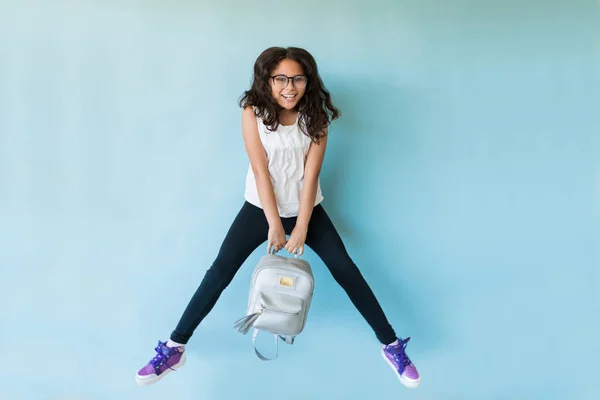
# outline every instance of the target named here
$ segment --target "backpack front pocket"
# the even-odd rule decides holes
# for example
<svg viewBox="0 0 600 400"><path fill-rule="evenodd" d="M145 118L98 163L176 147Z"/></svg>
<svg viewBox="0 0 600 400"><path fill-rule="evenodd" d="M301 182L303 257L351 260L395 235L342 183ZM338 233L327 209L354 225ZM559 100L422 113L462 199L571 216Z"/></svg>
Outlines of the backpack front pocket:
<svg viewBox="0 0 600 400"><path fill-rule="evenodd" d="M261 292L257 300L256 306L264 310L254 324L254 328L261 329L283 335L294 335L298 333L302 330L304 317L304 302L301 298L282 293L265 292Z"/></svg>

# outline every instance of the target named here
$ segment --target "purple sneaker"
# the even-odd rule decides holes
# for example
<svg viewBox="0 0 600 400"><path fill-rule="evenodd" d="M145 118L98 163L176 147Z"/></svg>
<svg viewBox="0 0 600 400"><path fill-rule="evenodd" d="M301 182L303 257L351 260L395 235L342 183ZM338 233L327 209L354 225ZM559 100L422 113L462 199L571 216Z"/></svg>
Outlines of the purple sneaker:
<svg viewBox="0 0 600 400"><path fill-rule="evenodd" d="M403 385L409 388L416 388L420 383L420 377L418 371L405 352L405 349L410 337L403 340L398 339L398 345L387 345L382 350L382 354L384 358L392 368Z"/></svg>
<svg viewBox="0 0 600 400"><path fill-rule="evenodd" d="M172 371L183 366L186 361L185 350L183 346L170 348L166 346L166 342L159 342L155 350L157 354L148 364L138 371L136 378L136 382L140 385L148 385L156 382Z"/></svg>

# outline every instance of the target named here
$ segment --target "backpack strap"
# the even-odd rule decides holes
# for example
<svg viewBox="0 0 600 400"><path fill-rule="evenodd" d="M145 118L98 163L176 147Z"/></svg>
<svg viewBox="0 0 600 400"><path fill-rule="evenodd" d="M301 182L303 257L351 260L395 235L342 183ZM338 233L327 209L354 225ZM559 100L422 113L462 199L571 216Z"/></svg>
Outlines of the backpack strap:
<svg viewBox="0 0 600 400"><path fill-rule="evenodd" d="M288 344L292 345L294 342L295 336L285 336L279 335L279 338L287 344Z"/></svg>
<svg viewBox="0 0 600 400"><path fill-rule="evenodd" d="M256 347L256 339L258 335L259 331L259 330L255 328L254 330L252 339L253 343L254 350L258 358L259 358L264 361L271 361L277 358L278 354L278 336L274 334L273 335L275 343L275 355L272 359L267 358L260 353Z"/></svg>

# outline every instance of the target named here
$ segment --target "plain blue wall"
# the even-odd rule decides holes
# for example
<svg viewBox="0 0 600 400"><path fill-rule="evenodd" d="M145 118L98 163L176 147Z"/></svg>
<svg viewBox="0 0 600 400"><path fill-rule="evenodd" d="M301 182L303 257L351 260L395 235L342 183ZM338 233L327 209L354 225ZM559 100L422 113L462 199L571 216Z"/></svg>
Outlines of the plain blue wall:
<svg viewBox="0 0 600 400"><path fill-rule="evenodd" d="M600 353L599 168L599 106L598 7L596 2L558 1L377 0L282 2L261 0L250 2L139 1L141 2L74 1L6 1L0 3L0 212L1 322L0 399L292 399L553 399L590 400L600 398L597 376ZM345 116L334 124L322 177L325 205L400 336L412 336L409 352L423 375L422 386L413 392L401 386L381 358L375 336L314 254L307 252L316 274L316 293L307 328L293 347L284 346L276 363L263 363L252 354L250 338L236 334L231 323L244 313L251 270L264 248L253 254L188 345L188 366L156 385L140 388L134 384L135 371L151 358L157 339L166 339L208 267L242 201L247 160L240 132L239 95L247 88L256 55L269 45L303 45L316 56L324 79Z"/></svg>

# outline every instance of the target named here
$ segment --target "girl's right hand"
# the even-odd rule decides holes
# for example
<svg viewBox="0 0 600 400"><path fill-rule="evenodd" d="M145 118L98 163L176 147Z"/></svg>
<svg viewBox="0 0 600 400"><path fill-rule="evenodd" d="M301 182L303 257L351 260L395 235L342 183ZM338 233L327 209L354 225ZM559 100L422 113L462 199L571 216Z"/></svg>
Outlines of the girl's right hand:
<svg viewBox="0 0 600 400"><path fill-rule="evenodd" d="M275 253L282 249L286 245L287 241L284 228L281 225L276 227L270 227L268 233L268 239L267 254L271 254L271 249L273 249Z"/></svg>

